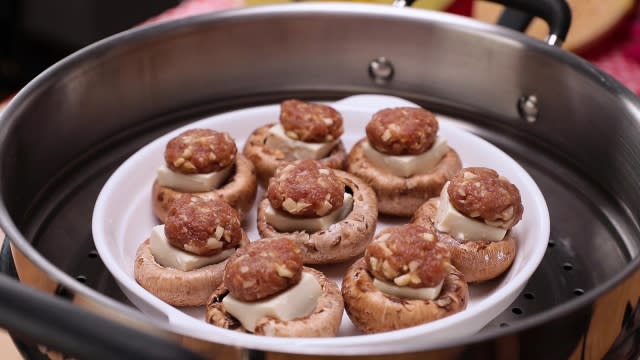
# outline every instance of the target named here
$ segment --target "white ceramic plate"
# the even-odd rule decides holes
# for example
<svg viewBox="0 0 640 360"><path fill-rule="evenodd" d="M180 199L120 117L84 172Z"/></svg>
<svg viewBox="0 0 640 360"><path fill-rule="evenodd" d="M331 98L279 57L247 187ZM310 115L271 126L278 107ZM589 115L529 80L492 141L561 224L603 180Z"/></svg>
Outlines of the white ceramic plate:
<svg viewBox="0 0 640 360"><path fill-rule="evenodd" d="M188 128L206 127L229 132L236 140L238 148L242 149L246 138L252 130L266 123L278 122L279 105L275 104L225 113L201 120L162 136L141 149L124 162L107 181L99 195L93 212L92 229L97 251L127 297L144 313L168 323L172 331L194 337L219 343L272 351L312 354L363 354L382 353L391 346L401 344L404 351L424 349L444 339L468 336L478 331L513 302L539 264L546 249L549 233L549 215L543 196L532 178L511 158L493 145L457 127L452 120L439 115L440 134L447 138L450 146L457 150L465 166L484 166L493 168L513 182L520 190L525 211L522 220L513 230L518 240L518 253L510 270L502 277L484 284L470 286L470 300L466 310L440 320L414 327L380 334L366 335L358 333L345 313L338 338L304 338L298 339L263 337L222 329L204 322L204 307L180 309L166 304L137 284L133 272L136 249L158 222L153 215L150 195L157 168L163 163L164 148L168 140ZM364 128L373 113L385 107L417 106L400 98L377 95L359 95L343 99L332 104L344 116L345 132L342 139L348 149L359 139L365 136ZM348 264L318 267L339 284ZM245 228L251 241L259 238L255 225L256 214L252 210L245 222ZM381 217L377 230L399 222ZM257 194L260 200L264 191L260 189Z"/></svg>

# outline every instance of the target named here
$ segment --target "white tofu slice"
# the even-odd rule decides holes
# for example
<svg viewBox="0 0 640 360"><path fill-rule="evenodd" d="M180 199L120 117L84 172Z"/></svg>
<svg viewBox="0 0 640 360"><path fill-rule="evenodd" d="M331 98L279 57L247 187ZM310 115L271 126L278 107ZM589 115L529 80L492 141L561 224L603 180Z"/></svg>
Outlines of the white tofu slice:
<svg viewBox="0 0 640 360"><path fill-rule="evenodd" d="M188 271L196 269L223 261L234 253L236 249L227 249L216 255L212 256L202 256L191 254L176 248L171 245L165 235L164 229L164 225L157 225L152 228L150 239L150 250L156 262L165 267L171 268L183 271Z"/></svg>
<svg viewBox="0 0 640 360"><path fill-rule="evenodd" d="M271 225L277 230L282 232L303 231L311 233L327 229L331 225L345 218L351 212L353 205L353 198L351 194L344 192L343 206L322 217L314 218L301 218L292 216L284 212L273 209L270 204L266 208L265 215L267 223Z"/></svg>
<svg viewBox="0 0 640 360"><path fill-rule="evenodd" d="M501 228L492 226L480 221L468 217L459 212L451 205L447 190L449 183L446 183L441 192L440 196L440 200L437 213L435 219L435 226L439 231L448 233L455 238L462 241L475 241L479 240L498 241L502 240L508 230Z"/></svg>
<svg viewBox="0 0 640 360"><path fill-rule="evenodd" d="M434 287L413 288L404 286L399 286L383 281L374 278L373 285L379 290L384 293L403 298L412 299L435 300L440 294L444 280Z"/></svg>
<svg viewBox="0 0 640 360"><path fill-rule="evenodd" d="M173 171L164 164L157 169L157 178L159 185L171 188L183 192L204 192L211 191L218 188L229 176L233 167L232 165L228 166L220 171L203 174L182 174Z"/></svg>
<svg viewBox="0 0 640 360"><path fill-rule="evenodd" d="M312 313L317 305L321 293L321 289L320 285L312 275L303 272L300 282L289 289L279 294L266 299L253 302L246 302L235 299L230 294L224 297L222 302L227 312L239 320L242 325L249 331L254 332L257 321L265 316L269 316L286 321L295 319L305 317Z"/></svg>
<svg viewBox="0 0 640 360"><path fill-rule="evenodd" d="M449 150L447 142L443 137L438 136L432 147L424 153L417 155L389 155L381 153L374 149L367 140L363 144L363 152L366 158L376 167L387 171L396 176L407 177L418 174L424 174L432 171L446 154Z"/></svg>
<svg viewBox="0 0 640 360"><path fill-rule="evenodd" d="M274 149L280 150L289 155L295 160L310 159L318 160L327 156L340 140L336 139L328 142L320 143L309 143L289 138L280 124L276 124L270 128L266 140L265 146Z"/></svg>

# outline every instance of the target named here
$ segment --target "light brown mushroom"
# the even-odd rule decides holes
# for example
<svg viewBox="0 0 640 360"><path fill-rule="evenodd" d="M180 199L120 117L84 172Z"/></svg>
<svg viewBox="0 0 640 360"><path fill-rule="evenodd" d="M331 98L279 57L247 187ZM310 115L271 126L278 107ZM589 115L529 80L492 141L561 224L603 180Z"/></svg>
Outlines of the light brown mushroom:
<svg viewBox="0 0 640 360"><path fill-rule="evenodd" d="M261 185L266 188L268 181L273 175L278 167L285 163L296 159L290 158L283 151L269 149L265 144L269 129L276 124L270 124L258 128L249 136L243 150L243 154L252 161L255 166L258 180ZM324 166L335 169L344 169L346 164L347 154L343 143L341 140L329 153L326 157L317 160Z"/></svg>
<svg viewBox="0 0 640 360"><path fill-rule="evenodd" d="M321 293L316 307L310 315L297 319L285 321L270 317L265 317L258 321L254 334L266 336L289 337L329 337L334 336L338 333L344 309L344 303L337 284L330 280L322 272L304 266L303 271L313 276L321 286ZM208 300L207 307L206 321L212 324L224 328L244 332L248 332L235 318L226 311L222 300L229 292L222 283L215 291Z"/></svg>
<svg viewBox="0 0 640 360"><path fill-rule="evenodd" d="M504 239L500 241L460 241L446 233L438 231L438 238L450 251L452 264L463 273L467 282L481 282L495 278L505 272L512 264L517 252L517 242L510 230L507 232ZM434 223L440 200L439 198L432 198L421 206L416 212L413 217L412 222L421 225L427 226Z"/></svg>
<svg viewBox="0 0 640 360"><path fill-rule="evenodd" d="M407 299L383 293L373 283L373 278L366 268L365 258L357 260L347 271L342 281L342 293L347 313L354 325L360 330L366 333L377 333L405 328L422 324L449 316L465 309L468 303L468 288L462 274L449 263L440 294L435 300Z"/></svg>
<svg viewBox="0 0 640 360"><path fill-rule="evenodd" d="M134 277L141 286L168 304L176 306L201 306L206 304L213 291L222 283L224 271L227 260L218 263L205 266L201 268L188 271L184 271L165 267L157 263L150 249L148 238L139 247L136 253L134 268ZM249 245L249 240L244 231L240 246L245 246Z"/></svg>
<svg viewBox="0 0 640 360"><path fill-rule="evenodd" d="M243 219L250 210L254 203L257 191L257 186L256 171L252 162L246 157L237 153L232 176L219 188L208 192L190 193L206 199L220 198L239 211L240 219ZM186 193L164 186L160 186L156 180L152 188L152 202L154 214L162 222L164 222L168 211L174 201Z"/></svg>
<svg viewBox="0 0 640 360"><path fill-rule="evenodd" d="M368 160L363 151L363 147L367 139L363 138L354 145L347 159L347 171L361 178L375 190L378 200L378 205L380 213L389 215L410 217L422 203L432 197L437 197L447 180L463 167L456 150L450 149L432 171L426 174L418 174L408 177L397 176L375 166Z"/></svg>
<svg viewBox="0 0 640 360"><path fill-rule="evenodd" d="M352 192L354 202L351 212L342 220L321 231L310 233L304 231L288 232L280 232L266 221L266 211L269 205L269 200L265 198L259 204L257 218L258 231L262 237L285 237L293 240L301 246L303 253L303 260L305 264L324 264L340 262L360 255L371 241L376 228L378 211L375 193L367 184L355 176L344 171L333 169L334 174L345 184L345 188Z"/></svg>

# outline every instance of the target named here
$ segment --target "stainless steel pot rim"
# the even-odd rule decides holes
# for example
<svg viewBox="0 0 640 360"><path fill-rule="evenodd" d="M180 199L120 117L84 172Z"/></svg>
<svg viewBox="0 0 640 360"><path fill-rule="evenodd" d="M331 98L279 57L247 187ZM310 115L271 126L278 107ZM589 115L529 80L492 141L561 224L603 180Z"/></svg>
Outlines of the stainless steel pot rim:
<svg viewBox="0 0 640 360"><path fill-rule="evenodd" d="M629 108L640 115L640 103L632 93L614 79L583 59L530 38L517 32L453 15L412 9L392 8L388 6L365 4L339 4L306 3L268 6L229 10L186 18L129 30L88 46L62 60L39 75L17 94L0 118L0 145L5 146L7 137L24 107L29 105L30 98L60 78L68 75L82 66L84 59L112 56L137 43L156 40L167 34L192 31L210 22L240 21L269 16L298 16L306 14L348 15L393 17L420 22L434 22L459 31L475 32L482 36L488 36L499 42L507 42L526 47L531 51L542 53L556 61L567 63L580 71L611 93L622 98ZM594 289L581 296L534 316L526 318L506 328L498 328L484 331L469 338L443 342L438 348L472 343L512 333L550 321L574 310L588 305L640 268L640 257L630 261L624 270ZM12 220L0 193L0 225L12 243L31 261L57 281L73 292L85 295L108 307L113 308L135 318L150 321L128 307L78 282L52 264L31 246ZM171 331L167 324L151 321L156 325ZM389 353L404 351L401 345L397 348L389 349Z"/></svg>

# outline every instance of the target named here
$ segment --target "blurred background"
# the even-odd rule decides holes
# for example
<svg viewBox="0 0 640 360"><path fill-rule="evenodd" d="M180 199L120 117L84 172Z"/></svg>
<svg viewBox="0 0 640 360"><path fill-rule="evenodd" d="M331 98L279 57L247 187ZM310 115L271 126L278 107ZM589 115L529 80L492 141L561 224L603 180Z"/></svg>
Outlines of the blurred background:
<svg viewBox="0 0 640 360"><path fill-rule="evenodd" d="M179 0L130 1L126 0L0 0L0 99L16 91L35 76L61 58L82 47L112 34L129 28L178 4Z"/></svg>
<svg viewBox="0 0 640 360"><path fill-rule="evenodd" d="M249 6L291 1L315 1L310 0L75 0L0 0L0 103L58 60L87 45L113 34L146 22L153 22L232 7ZM588 59L621 81L636 93L640 93L640 31L635 0L567 0L573 11L573 22L564 48ZM501 6L478 0L416 0L413 7L425 9L439 10L474 17L483 21L495 22L502 10ZM537 18L527 32L531 35L542 39L547 33L547 26ZM393 0L342 0L391 4Z"/></svg>

